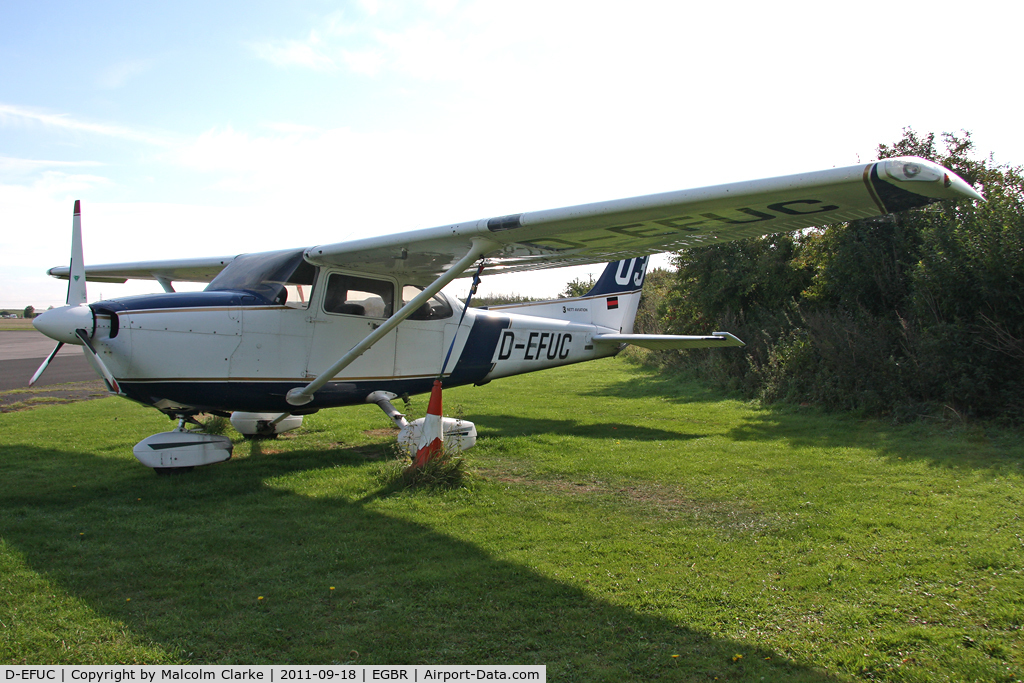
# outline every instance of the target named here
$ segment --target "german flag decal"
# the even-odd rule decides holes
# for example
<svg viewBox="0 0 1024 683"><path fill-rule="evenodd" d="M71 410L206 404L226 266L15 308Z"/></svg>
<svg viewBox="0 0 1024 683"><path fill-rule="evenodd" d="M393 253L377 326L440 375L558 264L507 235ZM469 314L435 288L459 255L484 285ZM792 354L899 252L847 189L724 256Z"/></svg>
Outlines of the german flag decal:
<svg viewBox="0 0 1024 683"><path fill-rule="evenodd" d="M613 297L608 297L606 301L607 301L607 309L611 310L618 308L618 297L617 296Z"/></svg>

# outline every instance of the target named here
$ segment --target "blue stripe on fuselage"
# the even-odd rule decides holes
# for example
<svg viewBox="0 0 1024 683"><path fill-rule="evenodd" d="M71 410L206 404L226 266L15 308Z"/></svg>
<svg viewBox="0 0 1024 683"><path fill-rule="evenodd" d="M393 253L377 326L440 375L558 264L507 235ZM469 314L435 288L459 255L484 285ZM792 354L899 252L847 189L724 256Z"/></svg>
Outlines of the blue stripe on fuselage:
<svg viewBox="0 0 1024 683"><path fill-rule="evenodd" d="M228 381L141 381L119 380L119 384L126 396L141 403L152 405L163 399L201 411L289 412L295 414L306 414L327 408L363 404L367 395L378 390L388 391L399 395L429 393L435 377L419 378L346 381L330 382L316 393L312 402L298 409L286 402L285 396L290 389L304 387L308 382L295 381L263 382L246 380Z"/></svg>
<svg viewBox="0 0 1024 683"><path fill-rule="evenodd" d="M479 382L492 370L492 362L501 332L511 326L511 319L507 317L477 313L468 338L456 365L445 383L452 386Z"/></svg>
<svg viewBox="0 0 1024 683"><path fill-rule="evenodd" d="M159 293L130 296L96 302L102 307L118 313L122 312L142 310L207 308L249 306L267 306L275 304L251 292L228 290L216 291Z"/></svg>

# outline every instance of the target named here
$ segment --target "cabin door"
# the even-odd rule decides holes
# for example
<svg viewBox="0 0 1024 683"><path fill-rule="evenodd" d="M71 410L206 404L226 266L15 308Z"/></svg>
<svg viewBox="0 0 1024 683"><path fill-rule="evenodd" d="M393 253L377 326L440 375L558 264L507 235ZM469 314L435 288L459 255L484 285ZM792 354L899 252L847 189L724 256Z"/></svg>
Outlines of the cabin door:
<svg viewBox="0 0 1024 683"><path fill-rule="evenodd" d="M310 320L314 328L307 368L307 377L317 377L383 323L394 311L395 285L393 281L337 272L321 274L326 285L320 288L321 295L314 297ZM393 332L379 341L340 373L335 381L389 381L394 377L395 363L395 336Z"/></svg>

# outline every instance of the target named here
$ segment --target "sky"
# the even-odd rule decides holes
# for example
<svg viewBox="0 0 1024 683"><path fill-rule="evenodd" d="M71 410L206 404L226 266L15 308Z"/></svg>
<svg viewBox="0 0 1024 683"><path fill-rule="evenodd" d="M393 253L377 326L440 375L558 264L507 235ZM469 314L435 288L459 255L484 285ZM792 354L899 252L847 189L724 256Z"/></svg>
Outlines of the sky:
<svg viewBox="0 0 1024 683"><path fill-rule="evenodd" d="M86 264L222 255L320 244L540 209L850 165L873 159L878 144L896 142L908 125L921 133L969 130L980 157L993 153L996 163L1024 164L1019 121L1019 34L1024 8L1007 2L674 2L382 0L263 2L73 2L5 0L0 6L0 307L63 305L67 284L44 275L47 268L68 263L73 202L81 199ZM600 270L591 266L485 278L480 292L553 296L570 280ZM90 301L153 290L156 283L89 284ZM462 295L467 283L459 280L450 291Z"/></svg>

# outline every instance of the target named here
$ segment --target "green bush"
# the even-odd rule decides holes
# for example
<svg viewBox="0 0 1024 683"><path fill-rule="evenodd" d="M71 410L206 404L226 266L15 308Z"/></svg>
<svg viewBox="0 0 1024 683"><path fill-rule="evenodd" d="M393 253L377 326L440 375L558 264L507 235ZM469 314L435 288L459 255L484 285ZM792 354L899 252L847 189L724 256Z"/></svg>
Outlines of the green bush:
<svg viewBox="0 0 1024 683"><path fill-rule="evenodd" d="M678 269L662 301L658 319L667 332L692 335L725 328L747 342L745 349L661 354L658 362L681 368L763 400L811 402L833 409L906 417L948 408L959 415L1019 421L1024 403L1024 179L1021 169L970 158L970 134L943 134L944 152L937 149L934 135L921 136L908 129L895 145L879 145L879 158L912 154L937 161L976 185L987 196L987 202L946 202L898 214L784 235L774 235L679 252L675 260Z"/></svg>

